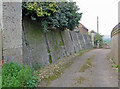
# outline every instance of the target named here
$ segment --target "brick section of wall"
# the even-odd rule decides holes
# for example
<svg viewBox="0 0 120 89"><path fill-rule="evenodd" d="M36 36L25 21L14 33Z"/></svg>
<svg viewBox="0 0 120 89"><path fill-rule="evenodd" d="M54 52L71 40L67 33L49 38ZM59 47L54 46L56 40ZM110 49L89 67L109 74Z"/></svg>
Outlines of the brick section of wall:
<svg viewBox="0 0 120 89"><path fill-rule="evenodd" d="M22 8L21 10L22 3L20 2L3 2L3 56L5 61L10 62L10 61L17 62L21 64L22 62Z"/></svg>

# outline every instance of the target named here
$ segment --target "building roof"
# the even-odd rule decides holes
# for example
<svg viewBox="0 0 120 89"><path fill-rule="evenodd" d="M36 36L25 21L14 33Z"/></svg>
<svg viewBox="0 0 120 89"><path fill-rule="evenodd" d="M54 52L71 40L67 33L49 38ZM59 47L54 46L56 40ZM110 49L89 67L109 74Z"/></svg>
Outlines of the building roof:
<svg viewBox="0 0 120 89"><path fill-rule="evenodd" d="M88 29L82 24L80 22L78 28L76 25L75 31L82 30L84 30L88 32Z"/></svg>
<svg viewBox="0 0 120 89"><path fill-rule="evenodd" d="M86 30L87 31L89 30L83 25L84 24L79 23L80 27Z"/></svg>

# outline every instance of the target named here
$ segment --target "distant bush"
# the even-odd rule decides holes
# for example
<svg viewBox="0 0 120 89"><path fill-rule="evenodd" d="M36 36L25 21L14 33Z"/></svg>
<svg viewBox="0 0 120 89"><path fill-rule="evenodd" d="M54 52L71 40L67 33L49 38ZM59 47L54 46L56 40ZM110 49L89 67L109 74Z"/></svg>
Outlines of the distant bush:
<svg viewBox="0 0 120 89"><path fill-rule="evenodd" d="M26 87L27 85L28 87L32 86L32 87L36 87L38 79L36 78L33 79L33 75L32 75L33 73L32 73L32 69L30 68L26 64L25 66L21 66L18 63L13 63L12 61L10 64L4 63L2 67L2 87ZM32 81L30 82L30 86L28 82L33 79L34 81ZM35 81L36 84L33 83ZM32 83L33 85L31 85ZM35 77L35 76L34 77Z"/></svg>

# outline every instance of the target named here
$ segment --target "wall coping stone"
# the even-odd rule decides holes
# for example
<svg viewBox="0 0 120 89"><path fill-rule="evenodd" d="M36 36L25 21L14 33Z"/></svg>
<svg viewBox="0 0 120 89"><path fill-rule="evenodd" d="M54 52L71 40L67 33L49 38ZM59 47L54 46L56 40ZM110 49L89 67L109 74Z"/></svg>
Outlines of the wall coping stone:
<svg viewBox="0 0 120 89"><path fill-rule="evenodd" d="M120 23L117 24L119 25L116 25L113 29L111 33L111 38L115 35L119 33L120 33Z"/></svg>

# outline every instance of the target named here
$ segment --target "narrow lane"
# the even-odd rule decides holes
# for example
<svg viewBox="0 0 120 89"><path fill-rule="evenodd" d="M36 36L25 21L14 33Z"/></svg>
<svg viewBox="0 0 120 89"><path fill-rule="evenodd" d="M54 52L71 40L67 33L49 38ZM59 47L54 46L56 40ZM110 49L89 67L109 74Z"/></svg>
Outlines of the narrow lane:
<svg viewBox="0 0 120 89"><path fill-rule="evenodd" d="M110 51L110 49L95 49L93 50L89 52L88 52L82 56L77 56L73 58L74 62L70 67L70 68L64 70L64 72L59 79L57 79L51 82L49 86L47 87L118 87L118 75L117 71L113 70L113 68L112 68L110 63L106 58L107 54L108 55Z"/></svg>

